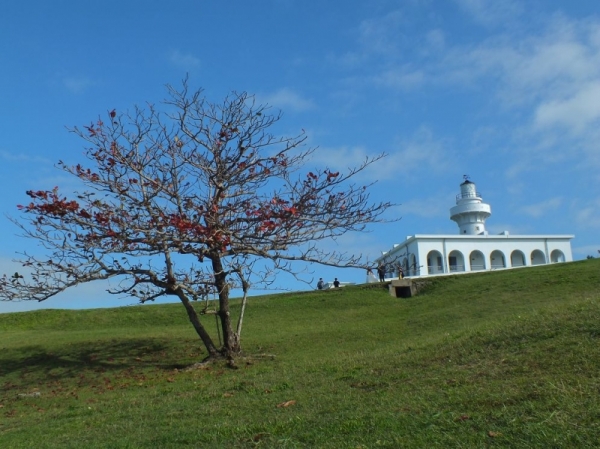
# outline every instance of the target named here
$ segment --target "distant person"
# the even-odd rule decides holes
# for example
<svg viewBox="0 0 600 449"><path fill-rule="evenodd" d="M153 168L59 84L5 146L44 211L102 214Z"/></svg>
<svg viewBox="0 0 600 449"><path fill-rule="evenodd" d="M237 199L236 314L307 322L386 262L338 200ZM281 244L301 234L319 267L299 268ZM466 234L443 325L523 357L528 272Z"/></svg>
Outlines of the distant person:
<svg viewBox="0 0 600 449"><path fill-rule="evenodd" d="M385 268L383 265L379 265L377 268L377 272L379 277L379 281L381 282L385 282Z"/></svg>
<svg viewBox="0 0 600 449"><path fill-rule="evenodd" d="M373 272L371 268L369 268L371 267L367 268L367 276L372 276L373 274Z"/></svg>
<svg viewBox="0 0 600 449"><path fill-rule="evenodd" d="M317 284L317 289L320 290L324 289L324 282L322 278L320 278Z"/></svg>
<svg viewBox="0 0 600 449"><path fill-rule="evenodd" d="M333 283L334 287L337 288L340 286L340 283L336 277Z"/></svg>
<svg viewBox="0 0 600 449"><path fill-rule="evenodd" d="M402 266L399 264L398 263L397 269L398 273L398 277L399 279L403 279L404 278L404 274Z"/></svg>

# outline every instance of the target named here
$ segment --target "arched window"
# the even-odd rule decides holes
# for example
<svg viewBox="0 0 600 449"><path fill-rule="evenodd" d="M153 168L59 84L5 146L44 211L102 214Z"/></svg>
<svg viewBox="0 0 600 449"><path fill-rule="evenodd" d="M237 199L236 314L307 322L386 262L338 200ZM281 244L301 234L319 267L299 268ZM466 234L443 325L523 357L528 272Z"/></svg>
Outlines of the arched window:
<svg viewBox="0 0 600 449"><path fill-rule="evenodd" d="M420 268L421 267L417 266L417 262L415 254L410 253L412 254L409 254L409 266L408 275L411 276L415 276L420 274Z"/></svg>
<svg viewBox="0 0 600 449"><path fill-rule="evenodd" d="M504 255L500 250L495 250L491 253L490 258L490 266L493 270L494 269L506 268L505 256Z"/></svg>
<svg viewBox="0 0 600 449"><path fill-rule="evenodd" d="M439 251L433 250L428 253L427 258L427 264L428 274L438 274L444 272L443 259L442 255Z"/></svg>
<svg viewBox="0 0 600 449"><path fill-rule="evenodd" d="M472 271L476 271L485 270L486 268L485 259L483 254L481 251L475 250L476 251L472 251L469 257L470 263L470 270Z"/></svg>
<svg viewBox="0 0 600 449"><path fill-rule="evenodd" d="M449 272L463 272L466 270L464 257L462 253L458 250L454 250L449 253L448 260Z"/></svg>
<svg viewBox="0 0 600 449"><path fill-rule="evenodd" d="M545 256L543 252L539 250L534 250L531 254L531 264L534 265L539 265L546 264L546 260Z"/></svg>
<svg viewBox="0 0 600 449"><path fill-rule="evenodd" d="M563 252L559 250L553 250L551 253L551 261L552 263L565 262L565 257Z"/></svg>
<svg viewBox="0 0 600 449"><path fill-rule="evenodd" d="M405 276L407 276L409 271L409 266L408 257L404 257L402 260L402 261L401 265Z"/></svg>
<svg viewBox="0 0 600 449"><path fill-rule="evenodd" d="M516 250L511 253L511 267L518 267L525 266L526 264L525 256L523 252L519 250Z"/></svg>

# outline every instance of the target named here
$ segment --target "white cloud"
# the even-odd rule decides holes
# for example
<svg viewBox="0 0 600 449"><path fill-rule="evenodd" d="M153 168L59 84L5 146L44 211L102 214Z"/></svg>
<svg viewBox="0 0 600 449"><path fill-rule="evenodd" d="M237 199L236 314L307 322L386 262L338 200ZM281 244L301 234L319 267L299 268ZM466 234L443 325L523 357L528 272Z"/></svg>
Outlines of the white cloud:
<svg viewBox="0 0 600 449"><path fill-rule="evenodd" d="M600 257L600 243L599 243L595 245L590 245L574 247L572 249L573 253L582 256L581 258L584 258L590 255L596 258Z"/></svg>
<svg viewBox="0 0 600 449"><path fill-rule="evenodd" d="M600 79L595 82L581 85L578 92L573 96L564 100L560 100L556 99L541 103L537 108L535 112L534 123L537 128L552 127L558 125L566 129L575 134L580 134L596 121L600 118Z"/></svg>
<svg viewBox="0 0 600 449"><path fill-rule="evenodd" d="M495 34L475 46L451 46L442 59L428 61L423 67L423 89L429 84L440 85L463 86L467 89L485 90L500 114L514 122L512 129L508 129L505 137L509 142L511 166L508 171L512 176L532 169L540 164L560 164L568 158L580 168L596 167L600 165L600 156L596 139L600 122L600 19L573 20L560 15L555 15L545 20L539 19L540 26L535 26L526 35L521 32Z"/></svg>
<svg viewBox="0 0 600 449"><path fill-rule="evenodd" d="M408 20L403 11L399 10L394 10L383 16L362 20L356 30L358 47L337 59L338 63L348 66L362 67L367 59L372 58L387 60L391 58L395 59L395 55L401 54L401 47L407 40L403 27Z"/></svg>
<svg viewBox="0 0 600 449"><path fill-rule="evenodd" d="M47 171L40 171L31 183L33 189L49 190L57 186L61 195L72 195L76 192L83 192L86 188L85 184L77 177L66 173L57 168L49 172Z"/></svg>
<svg viewBox="0 0 600 449"><path fill-rule="evenodd" d="M499 25L503 24L521 13L522 9L518 3L512 0L455 0L459 7L473 18L476 22L486 26Z"/></svg>
<svg viewBox="0 0 600 449"><path fill-rule="evenodd" d="M319 245L323 251L334 251L351 255L367 257L372 258L377 257L378 249L378 243L373 233L369 232L348 232L334 239L327 239L320 241ZM381 224L373 225L378 227L385 226L393 226L393 224Z"/></svg>
<svg viewBox="0 0 600 449"><path fill-rule="evenodd" d="M313 154L310 161L318 167L328 167L333 170L338 170L345 171L349 168L360 166L364 162L367 157L373 155L363 146L351 147L344 146L335 148L331 147L319 147Z"/></svg>
<svg viewBox="0 0 600 449"><path fill-rule="evenodd" d="M593 228L600 229L600 201L598 201L597 204L586 207L579 210L576 215L576 218L578 225L584 228Z"/></svg>
<svg viewBox="0 0 600 449"><path fill-rule="evenodd" d="M41 156L31 156L26 154L20 153L14 153L7 151L0 151L0 159L7 161L14 162L40 163L43 164L51 164L53 161Z"/></svg>
<svg viewBox="0 0 600 449"><path fill-rule="evenodd" d="M382 86L397 89L409 90L423 84L425 76L424 72L409 65L395 68L384 71L374 77L375 83Z"/></svg>
<svg viewBox="0 0 600 449"><path fill-rule="evenodd" d="M534 229L530 226L526 224L522 224L518 225L506 223L490 223L486 223L486 228L489 234L496 235L501 233L507 231L512 235L524 235L531 234Z"/></svg>
<svg viewBox="0 0 600 449"><path fill-rule="evenodd" d="M90 87L96 84L90 78L84 77L66 77L61 80L63 84L71 93L78 94L82 93Z"/></svg>
<svg viewBox="0 0 600 449"><path fill-rule="evenodd" d="M538 218L544 215L550 211L556 210L560 208L563 203L563 197L555 197L549 199L542 202L525 206L520 209L523 214L533 217Z"/></svg>
<svg viewBox="0 0 600 449"><path fill-rule="evenodd" d="M397 177L399 173L404 177L412 178L412 173L416 171L420 175L427 172L440 173L448 170L455 165L452 151L448 147L447 143L434 137L433 132L427 127L422 127L415 132L410 140L401 140L394 145L396 148L386 162L386 169L384 174L386 178Z"/></svg>
<svg viewBox="0 0 600 449"><path fill-rule="evenodd" d="M300 112L306 111L314 108L315 104L312 100L304 98L302 96L291 89L287 88L282 88L272 93L260 96L261 103L265 103L275 107L284 111L289 110Z"/></svg>
<svg viewBox="0 0 600 449"><path fill-rule="evenodd" d="M430 49L441 50L445 47L446 43L445 39L445 35L443 31L439 29L435 29L428 31L425 37L425 41Z"/></svg>
<svg viewBox="0 0 600 449"><path fill-rule="evenodd" d="M395 10L382 17L362 21L359 27L359 42L365 51L376 53L389 55L397 50L397 46L402 35L401 30L406 19L401 11Z"/></svg>
<svg viewBox="0 0 600 449"><path fill-rule="evenodd" d="M424 218L437 218L442 217L447 218L449 209L448 205L451 204L447 196L435 196L437 197L419 198L419 199L402 202L401 209L403 216L412 215Z"/></svg>
<svg viewBox="0 0 600 449"><path fill-rule="evenodd" d="M389 151L383 150L388 156L365 169L356 179L369 179L381 181L392 179L399 179L403 181L413 180L416 172L419 177L423 172L441 173L454 166L453 157L445 142L435 139L431 130L426 127L421 127L409 140L399 139ZM372 157L379 153L362 146L330 148L321 147L313 155L313 161L336 170L351 167L356 167L363 163L367 157Z"/></svg>
<svg viewBox="0 0 600 449"><path fill-rule="evenodd" d="M539 173L542 167L567 165L581 175L600 179L600 152L597 147L600 140L600 17L577 19L549 11L527 18L523 12L526 7L515 1L491 0L455 0L460 9L487 29L475 31L483 39L475 40L468 34L474 27L461 34L447 32L443 22L427 19L427 28L412 24L423 20L407 1L399 10L361 22L355 48L345 56L353 65L344 80L346 104L360 104L361 96L372 84L385 94L391 92L389 101L403 106L401 95L410 95L409 100L422 96L424 108L437 100L432 97L442 92L457 96L462 93L474 96L475 109L468 110L464 130L471 126L471 137L459 138L464 148L462 155L485 160L491 155L506 164L503 168L513 191L527 188L523 174ZM379 180L397 179L401 182L430 172L436 175L465 162L465 157L457 157L443 138L424 127L413 135L380 149L390 154L382 163L364 173ZM345 148L327 151L344 162L373 152L371 148ZM533 206L528 213L537 217L557 206L552 202ZM435 129L436 133L447 126L441 122Z"/></svg>
<svg viewBox="0 0 600 449"><path fill-rule="evenodd" d="M569 201L569 207L567 219L571 226L577 228L577 233L588 231L593 231L597 236L600 229L600 196L596 195L597 191L592 183L588 191L582 191L568 197Z"/></svg>
<svg viewBox="0 0 600 449"><path fill-rule="evenodd" d="M490 94L508 108L537 105L551 101L564 101L575 96L588 86L600 81L600 20L575 21L556 15L526 33L519 31L492 34L478 44L454 45L445 44L446 51L440 56L436 55L425 60L415 71L421 71L423 80L436 85L453 85L468 88L485 85ZM393 64L391 58L382 73L395 72L408 73L405 62Z"/></svg>
<svg viewBox="0 0 600 449"><path fill-rule="evenodd" d="M189 70L196 68L200 66L200 59L190 53L185 53L179 50L173 50L169 57L170 61L175 65Z"/></svg>

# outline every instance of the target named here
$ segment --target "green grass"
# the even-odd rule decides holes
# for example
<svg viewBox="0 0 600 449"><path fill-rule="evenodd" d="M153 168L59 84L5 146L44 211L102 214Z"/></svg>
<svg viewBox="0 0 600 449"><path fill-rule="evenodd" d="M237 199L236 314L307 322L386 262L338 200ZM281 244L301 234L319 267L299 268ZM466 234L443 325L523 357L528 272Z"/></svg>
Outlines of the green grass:
<svg viewBox="0 0 600 449"><path fill-rule="evenodd" d="M237 371L217 365L195 370L184 369L206 355L180 304L72 311L50 310L0 315L0 448L173 448L177 447L270 448L495 448L600 448L600 259L540 267L428 279L417 298L394 299L379 285L348 287L333 291L298 293L251 298L242 342L246 355ZM214 332L213 316L205 324Z"/></svg>

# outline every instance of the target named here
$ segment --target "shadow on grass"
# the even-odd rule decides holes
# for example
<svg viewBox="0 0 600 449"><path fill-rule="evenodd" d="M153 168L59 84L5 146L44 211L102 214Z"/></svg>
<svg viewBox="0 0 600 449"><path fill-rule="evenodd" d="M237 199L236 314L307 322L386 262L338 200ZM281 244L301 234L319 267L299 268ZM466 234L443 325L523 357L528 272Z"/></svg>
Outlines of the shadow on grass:
<svg viewBox="0 0 600 449"><path fill-rule="evenodd" d="M24 346L17 349L4 348L0 357L0 378L6 378L11 375L41 377L55 380L72 378L80 376L82 372L110 373L134 368L139 369L152 368L166 371L183 368L202 359L202 350L194 343L186 341L181 343L180 347L174 347L171 342L154 339L129 339L107 341L72 343L52 351L39 345L33 346Z"/></svg>

